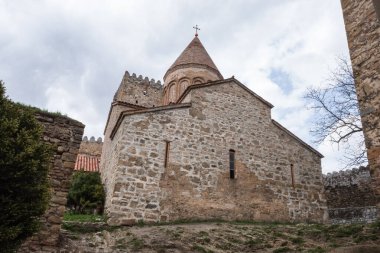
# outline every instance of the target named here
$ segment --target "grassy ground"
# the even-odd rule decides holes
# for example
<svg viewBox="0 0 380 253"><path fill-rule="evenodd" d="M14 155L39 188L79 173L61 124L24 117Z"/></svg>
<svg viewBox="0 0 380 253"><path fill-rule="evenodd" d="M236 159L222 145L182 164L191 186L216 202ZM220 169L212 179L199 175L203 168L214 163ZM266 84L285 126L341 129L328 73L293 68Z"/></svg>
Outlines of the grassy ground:
<svg viewBox="0 0 380 253"><path fill-rule="evenodd" d="M66 221L85 222L104 222L104 216L98 215L80 214L76 214L69 212L65 212L63 220Z"/></svg>
<svg viewBox="0 0 380 253"><path fill-rule="evenodd" d="M68 212L66 212L63 217L63 221L81 222L103 222L105 221L105 217L102 215L84 214L79 214Z"/></svg>
<svg viewBox="0 0 380 253"><path fill-rule="evenodd" d="M202 253L223 252L271 252L275 253L288 252L305 252L312 253L335 252L347 252L335 250L344 247L354 247L358 245L380 245L380 222L368 225L332 225L310 224L289 224L242 222L209 222L193 223L185 222L181 223L147 225L142 223L133 227L107 227L90 228L86 225L78 230L78 224L74 227L65 225L68 231L66 245L75 245L80 252L154 252L162 253L167 252L198 252ZM361 251L364 252L380 252L380 247L374 251Z"/></svg>

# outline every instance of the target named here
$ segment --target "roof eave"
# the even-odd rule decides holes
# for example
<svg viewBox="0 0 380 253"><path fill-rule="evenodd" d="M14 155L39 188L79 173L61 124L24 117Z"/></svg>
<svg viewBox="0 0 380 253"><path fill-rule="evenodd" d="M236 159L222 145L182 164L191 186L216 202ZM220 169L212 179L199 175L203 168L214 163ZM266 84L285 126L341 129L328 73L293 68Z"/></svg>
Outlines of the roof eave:
<svg viewBox="0 0 380 253"><path fill-rule="evenodd" d="M325 157L319 152L308 144L295 135L279 123L273 119L272 118L272 123L277 127L285 132L289 135L294 139L298 141L300 144L304 146L311 151L317 155L321 158Z"/></svg>
<svg viewBox="0 0 380 253"><path fill-rule="evenodd" d="M200 84L192 85L188 86L187 88L179 98L176 103L180 103L186 96L190 91L190 90L205 87L220 84L230 82L234 82L239 85L239 86L245 90L251 95L258 99L265 104L270 108L273 108L274 106L263 98L251 90L243 84L233 77L232 76L231 78L220 80L213 81Z"/></svg>
<svg viewBox="0 0 380 253"><path fill-rule="evenodd" d="M158 107L146 108L138 110L128 111L124 111L120 113L115 125L112 130L110 134L111 141L113 139L122 122L124 118L131 115L148 113L162 111L191 107L191 103L183 103L181 104L172 104Z"/></svg>

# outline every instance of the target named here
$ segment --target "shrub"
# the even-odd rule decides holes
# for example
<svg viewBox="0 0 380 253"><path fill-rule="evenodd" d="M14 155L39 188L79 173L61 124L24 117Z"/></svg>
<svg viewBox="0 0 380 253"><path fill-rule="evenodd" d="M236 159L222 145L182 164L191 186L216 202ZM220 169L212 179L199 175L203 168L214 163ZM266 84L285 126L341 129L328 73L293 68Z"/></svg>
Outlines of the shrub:
<svg viewBox="0 0 380 253"><path fill-rule="evenodd" d="M92 172L76 171L73 175L68 195L68 207L76 213L85 213L90 211L96 209L99 214L102 214L105 196L99 173L97 172Z"/></svg>
<svg viewBox="0 0 380 253"><path fill-rule="evenodd" d="M47 206L48 200L48 191L49 187L47 177L49 164L50 148L47 144L42 141L42 128L34 117L34 112L31 108L11 102L5 95L5 89L2 81L0 81L0 240L1 250L8 252L13 252L23 240L34 232L38 230L39 218L44 212Z"/></svg>

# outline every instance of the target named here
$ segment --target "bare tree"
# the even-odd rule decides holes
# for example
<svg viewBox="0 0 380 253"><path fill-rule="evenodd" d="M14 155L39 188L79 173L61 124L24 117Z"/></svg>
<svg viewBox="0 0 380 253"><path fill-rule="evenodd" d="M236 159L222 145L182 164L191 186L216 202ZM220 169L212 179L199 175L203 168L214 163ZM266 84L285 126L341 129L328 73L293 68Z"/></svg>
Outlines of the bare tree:
<svg viewBox="0 0 380 253"><path fill-rule="evenodd" d="M355 85L352 69L348 60L340 58L338 66L331 74L326 87L312 88L308 89L305 97L310 103L310 107L315 110L316 114L311 132L315 139L315 143L319 144L327 140L338 145L338 147L344 149L345 157L342 162L345 164L345 168L362 165L367 163L366 151L365 146L357 98L356 94Z"/></svg>

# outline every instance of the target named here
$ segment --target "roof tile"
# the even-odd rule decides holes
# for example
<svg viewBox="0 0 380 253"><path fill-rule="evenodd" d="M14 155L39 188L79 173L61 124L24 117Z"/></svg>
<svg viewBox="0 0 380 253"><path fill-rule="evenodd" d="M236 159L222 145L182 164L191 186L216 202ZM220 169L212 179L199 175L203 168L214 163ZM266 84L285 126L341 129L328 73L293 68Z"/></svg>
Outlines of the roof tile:
<svg viewBox="0 0 380 253"><path fill-rule="evenodd" d="M74 169L75 170L79 171L80 170L88 172L99 172L99 161L100 163L99 157L95 156L88 155L84 154L78 154L77 157Z"/></svg>
<svg viewBox="0 0 380 253"><path fill-rule="evenodd" d="M166 76L173 70L182 65L195 64L206 66L212 69L220 76L221 76L221 74L204 47L198 37L199 36L195 36L194 38L181 54L171 66L168 70L165 75Z"/></svg>

